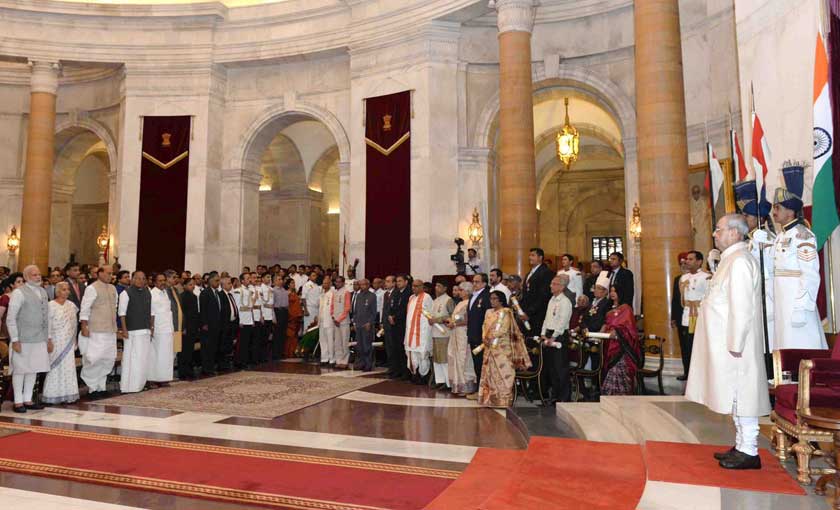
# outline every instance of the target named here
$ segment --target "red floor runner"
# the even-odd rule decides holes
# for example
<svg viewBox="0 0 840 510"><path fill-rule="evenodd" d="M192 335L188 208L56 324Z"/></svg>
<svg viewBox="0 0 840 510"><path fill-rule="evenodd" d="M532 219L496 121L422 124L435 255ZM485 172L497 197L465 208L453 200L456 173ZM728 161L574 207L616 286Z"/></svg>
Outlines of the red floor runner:
<svg viewBox="0 0 840 510"><path fill-rule="evenodd" d="M94 433L83 437L54 432L29 432L0 438L0 470L17 472L195 497L286 508L326 508L338 510L370 509L413 510L422 509L452 482L453 472L338 459L296 456L273 452L228 449L209 446L116 437L105 439Z"/></svg>
<svg viewBox="0 0 840 510"><path fill-rule="evenodd" d="M713 458L713 453L726 450L727 446L647 441L645 447L645 459L648 471L648 479L658 481L719 487L744 490L799 495L806 494L793 477L782 468L777 458L766 450L760 450L762 470L725 470L720 467L718 461Z"/></svg>
<svg viewBox="0 0 840 510"><path fill-rule="evenodd" d="M463 474L424 509L427 510L477 510L480 504L486 500L500 485L516 473L525 455L525 450L511 450L480 448Z"/></svg>
<svg viewBox="0 0 840 510"><path fill-rule="evenodd" d="M534 509L571 510L588 509L631 510L636 508L645 486L645 466L639 445L596 442L573 439L561 439L542 437L532 437L527 451L516 474L507 481L500 484L493 480L486 480L487 484L499 488L480 506L480 510L511 510Z"/></svg>

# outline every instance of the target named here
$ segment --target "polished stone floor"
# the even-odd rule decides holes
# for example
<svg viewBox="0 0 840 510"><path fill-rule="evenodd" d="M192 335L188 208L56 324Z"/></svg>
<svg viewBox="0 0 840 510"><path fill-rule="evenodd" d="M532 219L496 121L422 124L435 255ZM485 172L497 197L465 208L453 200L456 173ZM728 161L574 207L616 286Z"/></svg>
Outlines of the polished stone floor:
<svg viewBox="0 0 840 510"><path fill-rule="evenodd" d="M386 380L382 374L327 370L313 364L282 362L262 366L258 370L337 377L368 377L381 380L375 384L272 419L259 419L227 415L132 407L121 407L85 402L17 415L6 402L0 413L0 422L25 424L119 435L370 461L463 471L478 447L525 449L530 435L585 438L590 440L632 443L654 440L728 444L733 436L729 420L675 396L621 397L605 398L599 403L561 404L557 409L540 407L520 399L512 411L478 408L475 402L405 382ZM219 503L142 491L0 472L0 508L29 509L117 509L121 508L226 510L256 508L240 504ZM647 510L709 510L754 509L805 510L830 508L826 498L782 496L689 485L648 482L639 508ZM665 390L676 394L681 391L680 383L670 379Z"/></svg>

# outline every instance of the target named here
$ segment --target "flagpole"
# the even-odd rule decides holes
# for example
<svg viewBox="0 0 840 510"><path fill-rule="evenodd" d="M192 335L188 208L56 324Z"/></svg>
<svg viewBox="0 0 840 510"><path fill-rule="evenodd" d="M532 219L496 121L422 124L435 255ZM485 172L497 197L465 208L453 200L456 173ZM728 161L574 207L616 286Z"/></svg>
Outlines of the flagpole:
<svg viewBox="0 0 840 510"><path fill-rule="evenodd" d="M831 332L832 334L837 333L837 322L835 310L835 295L833 270L832 251L832 241L833 231L825 244L827 263L827 270L829 281L829 288L828 299L830 304L829 308L830 312L830 320Z"/></svg>

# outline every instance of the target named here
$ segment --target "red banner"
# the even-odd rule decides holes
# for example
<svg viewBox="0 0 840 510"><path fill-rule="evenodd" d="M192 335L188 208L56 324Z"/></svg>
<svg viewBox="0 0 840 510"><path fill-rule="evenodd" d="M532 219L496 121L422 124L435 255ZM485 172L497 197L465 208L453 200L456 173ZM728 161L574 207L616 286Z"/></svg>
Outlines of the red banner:
<svg viewBox="0 0 840 510"><path fill-rule="evenodd" d="M410 144L411 100L410 91L366 99L366 203L365 278L383 277L389 274L410 273L410 179L411 163Z"/></svg>
<svg viewBox="0 0 840 510"><path fill-rule="evenodd" d="M157 272L169 269L184 270L188 187L190 131L191 121L190 116L169 116L165 117L144 117L142 146L138 238L137 269L147 272Z"/></svg>

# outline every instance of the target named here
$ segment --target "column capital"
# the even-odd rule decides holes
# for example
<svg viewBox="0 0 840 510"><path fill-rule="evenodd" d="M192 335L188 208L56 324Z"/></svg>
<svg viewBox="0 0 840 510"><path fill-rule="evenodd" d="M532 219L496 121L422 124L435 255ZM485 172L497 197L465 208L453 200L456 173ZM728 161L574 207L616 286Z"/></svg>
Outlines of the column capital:
<svg viewBox="0 0 840 510"><path fill-rule="evenodd" d="M502 33L513 31L532 32L536 13L536 8L539 4L539 0L490 0L488 6L497 11L497 24L499 32Z"/></svg>
<svg viewBox="0 0 840 510"><path fill-rule="evenodd" d="M56 61L30 60L28 63L31 69L31 92L43 92L55 95L58 87L58 79L60 75L61 69L60 63Z"/></svg>

